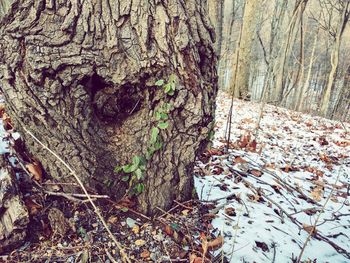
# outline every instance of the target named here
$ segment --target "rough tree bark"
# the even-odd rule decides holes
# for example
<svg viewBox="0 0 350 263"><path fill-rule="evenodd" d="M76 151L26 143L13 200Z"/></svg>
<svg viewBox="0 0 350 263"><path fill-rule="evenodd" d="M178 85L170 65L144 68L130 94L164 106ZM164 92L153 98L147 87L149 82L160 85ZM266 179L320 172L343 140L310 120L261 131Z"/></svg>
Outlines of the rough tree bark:
<svg viewBox="0 0 350 263"><path fill-rule="evenodd" d="M193 181L191 174L195 157L205 146L213 117L217 89L216 56L212 46L214 34L209 22L205 8L200 0L143 1L113 0L17 0L0 23L0 85L5 95L7 108L17 129L24 131L24 127L29 130L77 171L85 184L101 192L107 192L117 198L123 197L128 186L113 170L115 166L129 163L133 156L144 154L147 148L151 129L154 125L154 113L163 103L163 90L154 86L156 81L175 73L179 79L175 95L166 101L173 105L168 128L161 131L164 147L155 153L147 165L145 184L145 190L139 198L140 206L144 212L153 213L156 206L167 209L175 199L181 201L192 197ZM54 157L50 155L29 136L23 132L28 149L42 164L48 174L61 181L72 181L73 179Z"/></svg>

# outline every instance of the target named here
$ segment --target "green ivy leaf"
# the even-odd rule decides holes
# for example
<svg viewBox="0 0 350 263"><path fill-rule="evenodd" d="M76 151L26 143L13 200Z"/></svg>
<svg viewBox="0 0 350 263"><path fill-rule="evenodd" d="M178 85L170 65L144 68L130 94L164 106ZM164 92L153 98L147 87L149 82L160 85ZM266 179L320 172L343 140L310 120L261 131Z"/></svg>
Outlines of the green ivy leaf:
<svg viewBox="0 0 350 263"><path fill-rule="evenodd" d="M135 174L137 179L140 180L142 179L143 175L143 173L141 169L140 168L138 169L133 173Z"/></svg>
<svg viewBox="0 0 350 263"><path fill-rule="evenodd" d="M121 180L124 182L127 182L129 180L129 176L127 175L125 176L123 176Z"/></svg>
<svg viewBox="0 0 350 263"><path fill-rule="evenodd" d="M155 116L156 120L159 121L162 117L161 118L162 115L161 114L163 113L157 112L156 111Z"/></svg>
<svg viewBox="0 0 350 263"><path fill-rule="evenodd" d="M139 166L141 159L141 157L136 155L136 156L133 157L133 165L137 167Z"/></svg>
<svg viewBox="0 0 350 263"><path fill-rule="evenodd" d="M129 209L125 207L123 207L119 209L123 212L128 212Z"/></svg>
<svg viewBox="0 0 350 263"><path fill-rule="evenodd" d="M158 80L155 84L156 86L160 86L159 87L164 85L164 81L165 80L162 79Z"/></svg>
<svg viewBox="0 0 350 263"><path fill-rule="evenodd" d="M168 118L168 114L164 113L160 113L160 118L164 120L167 120Z"/></svg>
<svg viewBox="0 0 350 263"><path fill-rule="evenodd" d="M143 183L140 183L136 185L136 190L138 194L139 194L143 192L145 187Z"/></svg>
<svg viewBox="0 0 350 263"><path fill-rule="evenodd" d="M157 127L153 127L151 131L151 136L150 143L153 144L157 141L159 133L159 129Z"/></svg>
<svg viewBox="0 0 350 263"><path fill-rule="evenodd" d="M166 83L168 84L164 85L164 92L168 94L168 93L172 91L172 88L171 83Z"/></svg>
<svg viewBox="0 0 350 263"><path fill-rule="evenodd" d="M163 129L167 129L169 125L169 123L167 122L162 122L158 123L158 128Z"/></svg>
<svg viewBox="0 0 350 263"><path fill-rule="evenodd" d="M123 168L123 172L125 173L129 173L133 172L132 169L132 167L133 169L132 164L129 164L125 165L121 168Z"/></svg>

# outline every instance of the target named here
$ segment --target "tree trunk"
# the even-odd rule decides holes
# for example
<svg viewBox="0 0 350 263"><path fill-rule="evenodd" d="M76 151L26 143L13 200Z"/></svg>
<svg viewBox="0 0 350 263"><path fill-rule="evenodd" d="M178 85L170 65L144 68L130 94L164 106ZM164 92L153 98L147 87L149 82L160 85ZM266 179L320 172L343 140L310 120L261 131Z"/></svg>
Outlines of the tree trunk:
<svg viewBox="0 0 350 263"><path fill-rule="evenodd" d="M216 44L215 42L216 51L219 57L221 55L222 43L223 36L223 32L224 4L224 0L209 0L208 3L208 12L211 20L215 29L216 35Z"/></svg>
<svg viewBox="0 0 350 263"><path fill-rule="evenodd" d="M151 131L157 124L155 116L167 102L170 106L168 128L159 131L163 146L152 155L147 163L143 182L145 189L139 197L141 211L153 214L156 207L168 209L174 200L182 201L191 198L193 186L192 170L195 157L206 145L214 111L217 88L216 56L212 47L213 33L203 5L200 0L149 1L107 0L86 1L82 0L19 0L0 23L0 84L6 98L7 110L19 131L29 130L51 149L57 153L78 173L85 184L101 192L112 194L118 199L127 192L130 184L123 182L121 173L116 174L113 170L117 165L126 165L136 156L144 156L150 146ZM59 162L23 131L28 149L42 164L48 174L61 181L73 181L72 177ZM171 74L175 74L177 79L175 96L164 95L164 89L154 85L159 78L167 80Z"/></svg>
<svg viewBox="0 0 350 263"><path fill-rule="evenodd" d="M275 91L275 101L280 103L283 99L283 95L285 88L285 73L287 69L286 63L289 58L291 54L294 43L299 29L297 26L300 22L301 15L304 11L308 0L299 0L296 4L291 19L289 23L286 31L285 40L283 40L283 45L281 48L279 58L275 65L276 70L274 71L276 76Z"/></svg>
<svg viewBox="0 0 350 263"><path fill-rule="evenodd" d="M308 71L306 79L304 84L299 95L297 109L299 111L301 111L305 106L304 102L307 97L307 94L309 90L310 84L310 80L313 66L315 59L315 53L317 45L318 39L318 28L317 31L315 34L315 36L311 53L311 55L308 67Z"/></svg>
<svg viewBox="0 0 350 263"><path fill-rule="evenodd" d="M329 103L330 105L331 92L334 86L336 76L338 68L339 60L339 56L341 40L344 30L349 18L349 14L350 10L348 10L349 6L349 2L345 2L343 8L341 16L339 23L339 27L336 35L334 44L332 49L331 58L331 69L328 76L328 80L326 89L323 95L321 104L320 109L320 113L325 117L329 117L328 115Z"/></svg>
<svg viewBox="0 0 350 263"><path fill-rule="evenodd" d="M244 98L249 98L248 92L250 73L251 58L254 41L256 35L256 31L257 19L260 5L259 1L251 0L247 0L245 4L242 24L241 39L239 44L238 61L238 66L236 76L235 97Z"/></svg>

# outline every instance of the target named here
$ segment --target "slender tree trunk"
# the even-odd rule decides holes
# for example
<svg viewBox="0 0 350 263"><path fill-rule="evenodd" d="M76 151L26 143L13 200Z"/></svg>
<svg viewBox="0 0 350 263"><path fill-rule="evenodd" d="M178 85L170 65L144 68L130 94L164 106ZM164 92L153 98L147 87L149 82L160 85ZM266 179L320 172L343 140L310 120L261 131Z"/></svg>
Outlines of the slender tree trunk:
<svg viewBox="0 0 350 263"><path fill-rule="evenodd" d="M312 72L313 65L315 60L315 54L318 38L318 29L317 32L316 32L313 44L311 55L308 68L307 76L304 84L302 88L301 93L299 96L299 98L297 108L298 111L301 111L304 106L304 102L306 98L310 85L310 80Z"/></svg>
<svg viewBox="0 0 350 263"><path fill-rule="evenodd" d="M334 44L331 55L331 69L329 73L327 85L326 89L323 95L321 104L320 111L323 116L328 116L328 110L330 102L331 94L334 84L339 62L339 55L341 40L345 27L349 18L349 14L350 10L348 10L349 6L349 2L346 2L344 5L341 16L340 20L339 25L335 39L335 43Z"/></svg>
<svg viewBox="0 0 350 263"><path fill-rule="evenodd" d="M248 91L250 76L251 57L254 41L256 34L257 19L260 5L259 1L251 0L246 0L244 11L242 26L241 40L239 44L238 69L236 76L236 86L235 97L248 98Z"/></svg>
<svg viewBox="0 0 350 263"><path fill-rule="evenodd" d="M5 95L8 112L19 131L29 130L77 171L85 184L102 192L106 192L120 199L126 192L129 185L121 180L121 175L113 172L114 166L129 164L133 157L145 155L150 144L151 130L158 124L154 115L168 103L172 106L169 112L168 128L160 131L163 146L152 155L146 166L144 184L145 188L139 199L142 210L147 213L154 213L156 207L168 209L174 200L180 201L191 198L193 185L192 169L195 157L206 145L213 114L217 89L216 56L212 47L213 31L201 0L148 1L108 0L87 1L83 0L52 1L32 0L17 0L15 5L0 23L0 85ZM37 144L30 136L23 132L24 139L31 154L40 160L47 173L58 180L71 182L73 179L54 157ZM153 85L158 79L167 79L173 72L177 77L175 96L166 96L163 89Z"/></svg>
<svg viewBox="0 0 350 263"><path fill-rule="evenodd" d="M216 34L216 44L215 42L216 52L220 58L222 46L223 32L223 28L224 8L224 0L209 0L208 3L208 10L210 18L214 26Z"/></svg>
<svg viewBox="0 0 350 263"><path fill-rule="evenodd" d="M304 12L308 0L299 0L295 7L289 24L286 31L286 38L283 42L283 46L281 50L279 59L275 65L275 70L274 71L276 75L275 92L275 98L274 98L276 102L282 102L285 85L284 84L285 79L286 63L287 59L289 58L298 32L298 28L297 26L300 22L300 13Z"/></svg>
<svg viewBox="0 0 350 263"><path fill-rule="evenodd" d="M302 94L303 90L305 67L305 50L304 46L305 38L305 34L306 28L304 29L303 13L304 12L300 13L300 58L300 62L299 66L301 71L299 79L298 84L296 91L296 95L293 102L294 110L298 110L301 99Z"/></svg>

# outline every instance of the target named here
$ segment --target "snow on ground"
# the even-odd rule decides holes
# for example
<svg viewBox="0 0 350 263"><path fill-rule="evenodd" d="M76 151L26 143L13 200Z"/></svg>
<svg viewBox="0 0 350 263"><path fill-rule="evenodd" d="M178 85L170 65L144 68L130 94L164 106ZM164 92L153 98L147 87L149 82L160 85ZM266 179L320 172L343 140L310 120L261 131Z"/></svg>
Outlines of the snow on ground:
<svg viewBox="0 0 350 263"><path fill-rule="evenodd" d="M214 148L206 153L197 164L195 171L195 184L200 199L205 202L212 200L216 201L216 208L211 211L217 215L212 223L214 231L224 236L223 251L230 262L291 262L298 257L310 232L312 236L303 253L303 260L311 259L320 262L350 262L350 204L349 200L350 150L350 125L295 112L269 105L264 106L264 113L260 125L261 129L255 134L257 120L260 113L260 104L234 100L230 150L226 155L223 150L226 123L231 101L228 95L222 92L218 96L216 118L216 135L214 141ZM312 231L316 220L316 231Z"/></svg>

